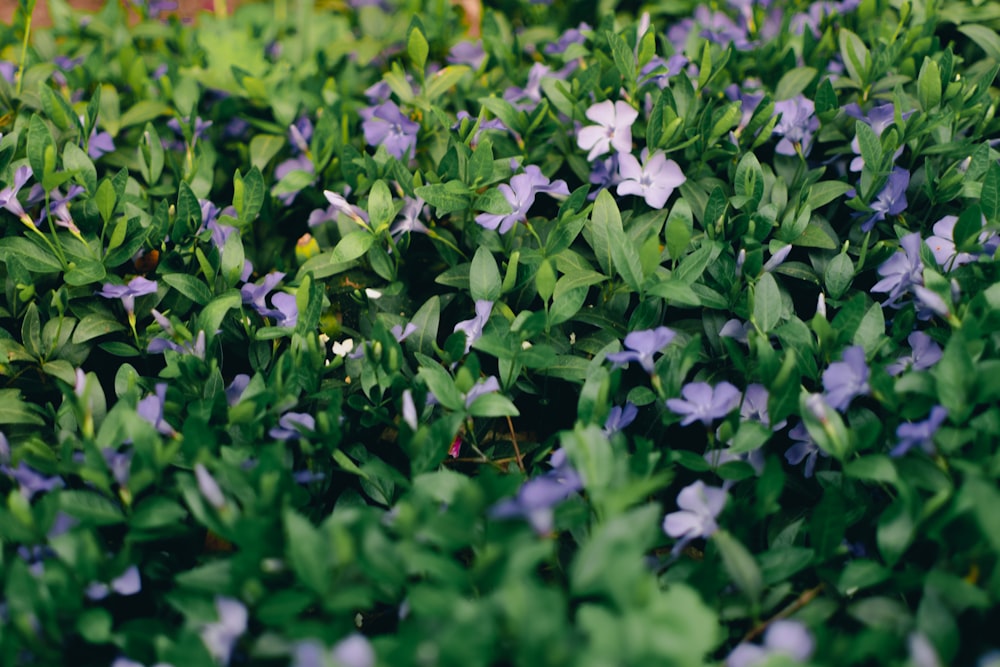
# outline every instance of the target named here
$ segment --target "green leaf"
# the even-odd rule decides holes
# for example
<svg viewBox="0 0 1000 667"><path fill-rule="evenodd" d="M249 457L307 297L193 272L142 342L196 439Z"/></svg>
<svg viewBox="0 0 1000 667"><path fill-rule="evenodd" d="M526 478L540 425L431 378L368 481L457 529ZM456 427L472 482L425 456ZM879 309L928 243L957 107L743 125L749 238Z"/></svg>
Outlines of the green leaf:
<svg viewBox="0 0 1000 667"><path fill-rule="evenodd" d="M77 117L72 109L63 98L48 85L42 85L40 88L40 93L43 109L46 115L60 131L68 131L72 128L79 128Z"/></svg>
<svg viewBox="0 0 1000 667"><path fill-rule="evenodd" d="M871 355L878 349L885 334L885 320L882 305L878 303L873 303L866 312L852 338L852 342L863 347L867 356Z"/></svg>
<svg viewBox="0 0 1000 667"><path fill-rule="evenodd" d="M736 208L743 209L749 202L751 211L755 211L763 196L764 188L764 177L760 164L753 152L747 152L740 161L737 166L734 179L734 188L736 196L733 203Z"/></svg>
<svg viewBox="0 0 1000 667"><path fill-rule="evenodd" d="M166 273L161 276L161 280L166 284L172 287L189 299L199 305L203 306L209 303L212 298L211 290L206 286L204 282L191 275L183 273Z"/></svg>
<svg viewBox="0 0 1000 667"><path fill-rule="evenodd" d="M147 122L163 115L168 115L172 112L169 106L161 102L147 100L143 100L138 102L121 116L118 123L119 128L125 128Z"/></svg>
<svg viewBox="0 0 1000 667"><path fill-rule="evenodd" d="M809 186L807 203L810 208L815 210L840 197L852 189L853 185L840 181L822 181ZM860 125L864 123L857 123Z"/></svg>
<svg viewBox="0 0 1000 667"><path fill-rule="evenodd" d="M236 197L234 192L234 206L237 210L241 226L247 226L256 219L264 203L267 192L263 177L259 169L254 165L247 174L240 179L242 184L240 202L237 207Z"/></svg>
<svg viewBox="0 0 1000 667"><path fill-rule="evenodd" d="M378 230L389 225L395 216L395 209L393 203L392 196L384 180L379 179L372 186L368 200L368 212L371 225L373 229Z"/></svg>
<svg viewBox="0 0 1000 667"><path fill-rule="evenodd" d="M110 316L99 313L90 313L81 318L73 332L72 341L76 345L110 333L125 330L125 325Z"/></svg>
<svg viewBox="0 0 1000 667"><path fill-rule="evenodd" d="M65 169L76 173L88 193L94 193L97 187L97 173L93 162L87 154L73 142L67 142L63 148L62 162Z"/></svg>
<svg viewBox="0 0 1000 667"><path fill-rule="evenodd" d="M34 273L52 273L62 271L62 266L57 258L45 248L41 247L29 239L18 236L9 236L0 239L0 259L7 261L12 258L20 262L30 271Z"/></svg>
<svg viewBox="0 0 1000 667"><path fill-rule="evenodd" d="M973 24L959 25L958 30L974 41L985 53L987 56L995 61L1000 62L1000 37L995 30L984 25Z"/></svg>
<svg viewBox="0 0 1000 667"><path fill-rule="evenodd" d="M882 144L875 132L865 121L858 121L854 126L854 130L857 134L858 140L858 144L861 148L861 157L870 168L876 171L882 168Z"/></svg>
<svg viewBox="0 0 1000 667"><path fill-rule="evenodd" d="M846 28L841 27L839 31L839 43L842 59L851 79L863 87L868 84L868 72L871 65L871 57L868 49L857 35Z"/></svg>
<svg viewBox="0 0 1000 667"><path fill-rule="evenodd" d="M810 67L796 67L787 71L780 79L776 88L774 98L779 101L788 100L795 97L803 92L817 75L817 69Z"/></svg>
<svg viewBox="0 0 1000 667"><path fill-rule="evenodd" d="M520 414L513 402L503 395L496 393L488 393L478 396L469 407L469 414L474 417L498 417L509 416L514 417Z"/></svg>
<svg viewBox="0 0 1000 667"><path fill-rule="evenodd" d="M251 140L249 146L249 153L252 166L257 168L263 171L271 160L286 144L286 138L280 135L266 134L257 134Z"/></svg>
<svg viewBox="0 0 1000 667"><path fill-rule="evenodd" d="M415 188L415 193L429 204L435 207L438 215L469 209L470 200L468 187L460 181L453 180L446 183L426 185Z"/></svg>
<svg viewBox="0 0 1000 667"><path fill-rule="evenodd" d="M105 177L97 189L95 196L95 202L97 206L103 222L106 226L111 218L114 212L117 200L113 185L109 179Z"/></svg>
<svg viewBox="0 0 1000 667"><path fill-rule="evenodd" d="M98 607L85 610L78 617L76 621L76 629L87 642L94 644L104 644L110 639L113 622L111 614L103 608Z"/></svg>
<svg viewBox="0 0 1000 667"><path fill-rule="evenodd" d="M363 230L359 230L349 234L341 239L333 251L329 262L336 263L341 263L353 261L363 256L374 243L375 237L369 232Z"/></svg>
<svg viewBox="0 0 1000 667"><path fill-rule="evenodd" d="M980 197L980 205L982 209L982 213L986 216L987 222L993 224L1000 223L1000 165L992 159L983 181ZM978 230L976 235L978 238Z"/></svg>
<svg viewBox="0 0 1000 667"><path fill-rule="evenodd" d="M204 307L198 316L197 325L196 329L208 332L213 332L218 330L227 312L234 308L238 308L242 303L242 297L239 291L233 289L216 297Z"/></svg>
<svg viewBox="0 0 1000 667"><path fill-rule="evenodd" d="M430 100L435 100L442 96L464 76L471 71L469 67L464 65L452 65L443 68L429 78L425 90L425 97ZM424 197L425 201L429 201Z"/></svg>
<svg viewBox="0 0 1000 667"><path fill-rule="evenodd" d="M417 374L424 382L440 403L445 408L455 411L461 411L465 409L464 398L456 387L453 379L444 368L432 359L421 355L417 358L421 364Z"/></svg>
<svg viewBox="0 0 1000 667"><path fill-rule="evenodd" d="M228 236L220 253L221 257L221 272L224 279L229 287L233 287L239 280L245 268L245 252L241 236L237 231Z"/></svg>
<svg viewBox="0 0 1000 667"><path fill-rule="evenodd" d="M552 295L554 291L556 283L556 274L551 262L547 259L543 259L535 276L535 280L536 288L543 301L547 302Z"/></svg>
<svg viewBox="0 0 1000 667"><path fill-rule="evenodd" d="M500 297L502 284L499 269L491 251L480 245L477 249L472 262L469 275L471 295L473 299L495 301Z"/></svg>
<svg viewBox="0 0 1000 667"><path fill-rule="evenodd" d="M919 73L917 83L918 95L922 109L927 113L941 102L942 91L941 73L937 62L929 58L925 57Z"/></svg>
<svg viewBox="0 0 1000 667"><path fill-rule="evenodd" d="M95 259L80 259L75 266L65 273L64 278L67 284L73 286L85 286L101 280L106 276L106 271L104 265L99 261Z"/></svg>
<svg viewBox="0 0 1000 667"><path fill-rule="evenodd" d="M433 354L438 332L440 317L440 298L435 295L428 299L418 310L410 320L418 329L405 340L407 345L414 348L419 352L425 355Z"/></svg>
<svg viewBox="0 0 1000 667"><path fill-rule="evenodd" d="M823 113L839 109L839 104L836 93L829 78L826 78L818 87L816 92L815 107L817 113Z"/></svg>
<svg viewBox="0 0 1000 667"><path fill-rule="evenodd" d="M635 56L633 52L622 37L609 31L606 35L609 44L611 48L613 58L616 66L624 80L626 87L630 88L634 86L636 81L636 67Z"/></svg>
<svg viewBox="0 0 1000 667"><path fill-rule="evenodd" d="M303 517L288 507L283 514L288 561L299 580L321 597L325 595L332 580L327 576L325 563L329 548L326 540L307 518Z"/></svg>
<svg viewBox="0 0 1000 667"><path fill-rule="evenodd" d="M760 595L763 589L763 581L760 569L753 556L745 546L726 531L720 530L712 535L712 540L719 549L725 569L734 583L749 599L755 606L759 601Z"/></svg>
<svg viewBox="0 0 1000 667"><path fill-rule="evenodd" d="M693 236L693 217L691 207L685 199L681 198L672 207L666 222L665 231L665 244L670 258L676 261L682 257ZM706 225L711 223L706 218Z"/></svg>
<svg viewBox="0 0 1000 667"><path fill-rule="evenodd" d="M35 412L36 407L32 404L27 403L21 398L19 389L0 389L0 424L18 424L41 425L45 424L45 420Z"/></svg>
<svg viewBox="0 0 1000 667"><path fill-rule="evenodd" d="M54 150L55 144L49 128L39 114L33 114L30 118L26 151L30 166L36 179L41 179L45 173L45 154L47 147Z"/></svg>
<svg viewBox="0 0 1000 667"><path fill-rule="evenodd" d="M422 71L424 69L429 50L429 45L420 28L416 26L411 26L407 40L407 54L415 68Z"/></svg>
<svg viewBox="0 0 1000 667"><path fill-rule="evenodd" d="M153 186L159 181L164 165L164 151L158 134L155 128L151 123L147 123L137 148L141 174L148 185Z"/></svg>
<svg viewBox="0 0 1000 667"><path fill-rule="evenodd" d="M829 296L835 299L839 299L846 291L850 286L853 281L855 271L853 263L847 253L840 253L833 258L828 264L824 272L824 282Z"/></svg>
<svg viewBox="0 0 1000 667"><path fill-rule="evenodd" d="M905 496L900 496L879 516L876 535L879 551L888 566L892 566L896 564L911 544L916 533L916 524Z"/></svg>
<svg viewBox="0 0 1000 667"><path fill-rule="evenodd" d="M753 319L762 332L766 334L772 331L782 318L784 309L780 290L776 281L770 273L764 273L757 282L754 294Z"/></svg>
<svg viewBox="0 0 1000 667"><path fill-rule="evenodd" d="M80 490L64 490L59 493L59 506L65 512L86 524L97 525L111 525L124 522L125 516L119 506L107 498L95 492Z"/></svg>

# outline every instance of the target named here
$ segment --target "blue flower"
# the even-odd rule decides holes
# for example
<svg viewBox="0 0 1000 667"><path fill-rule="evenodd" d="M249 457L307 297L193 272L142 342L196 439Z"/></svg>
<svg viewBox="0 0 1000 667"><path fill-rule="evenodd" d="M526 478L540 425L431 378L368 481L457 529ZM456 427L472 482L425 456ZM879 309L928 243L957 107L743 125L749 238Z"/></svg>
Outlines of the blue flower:
<svg viewBox="0 0 1000 667"><path fill-rule="evenodd" d="M623 365L633 361L638 362L647 373L652 374L654 370L653 355L661 352L675 337L675 332L663 325L655 329L630 332L624 339L624 344L627 350L606 355L607 360L617 365Z"/></svg>
<svg viewBox="0 0 1000 667"><path fill-rule="evenodd" d="M699 480L679 491L677 498L678 511L667 514L663 523L663 530L669 536L680 540L672 550L676 556L689 542L695 539L708 537L718 530L717 518L727 502L728 494L724 488L706 486L703 481Z"/></svg>
<svg viewBox="0 0 1000 667"><path fill-rule="evenodd" d="M621 431L632 423L638 415L638 407L631 402L626 402L625 406L615 406L611 408L603 426L603 432L609 437L615 433Z"/></svg>
<svg viewBox="0 0 1000 667"><path fill-rule="evenodd" d="M463 331L466 336L466 340L465 353L468 354L472 345L483 335L483 328L488 320L492 310L493 302L486 300L477 300L475 306L476 315L474 318L457 323L454 328L454 332Z"/></svg>
<svg viewBox="0 0 1000 667"><path fill-rule="evenodd" d="M362 127L366 142L373 147L384 146L389 154L401 160L412 157L415 152L420 124L406 117L395 103L390 100L370 108L360 110L359 115L363 118Z"/></svg>
<svg viewBox="0 0 1000 667"><path fill-rule="evenodd" d="M822 378L824 389L824 398L829 405L840 412L846 410L853 398L868 394L870 390L868 382L870 370L866 362L864 349L860 346L853 346L843 350L842 361L832 363L824 372Z"/></svg>
<svg viewBox="0 0 1000 667"><path fill-rule="evenodd" d="M815 649L815 640L804 624L790 620L778 620L771 623L765 632L762 646L745 642L738 645L726 659L726 667L754 667L758 665L770 664L770 658L777 656L785 656L795 662L802 663L809 660Z"/></svg>
<svg viewBox="0 0 1000 667"><path fill-rule="evenodd" d="M215 605L218 615L218 621L209 623L202 628L201 637L213 658L223 665L228 665L232 651L238 639L247 630L248 615L246 607L239 601L235 599L221 596L216 596Z"/></svg>
<svg viewBox="0 0 1000 667"><path fill-rule="evenodd" d="M126 311L130 315L134 315L135 299L138 296L152 294L156 293L158 286L156 281L149 280L141 276L137 276L130 281L127 285L118 285L107 282L97 294L105 298L116 298L120 299Z"/></svg>
<svg viewBox="0 0 1000 667"><path fill-rule="evenodd" d="M276 440L289 440L301 437L303 431L310 431L315 430L315 418L308 413L286 412L279 419L279 423L269 431L269 435Z"/></svg>
<svg viewBox="0 0 1000 667"><path fill-rule="evenodd" d="M682 388L682 398L671 398L666 401L667 407L676 414L684 416L681 426L686 426L696 421L700 421L708 427L714 419L720 419L725 417L740 403L741 393L733 384L724 381L714 387L704 382L689 383Z"/></svg>
<svg viewBox="0 0 1000 667"><path fill-rule="evenodd" d="M934 452L933 437L948 416L947 410L939 404L932 408L928 417L924 421L912 423L905 423L898 425L896 433L899 442L890 452L890 456L895 457L903 456L911 449L918 446L930 455Z"/></svg>
<svg viewBox="0 0 1000 667"><path fill-rule="evenodd" d="M815 114L815 106L813 102L800 94L794 98L776 102L774 112L780 113L781 117L774 129L774 133L782 137L775 149L777 153L790 156L798 153L807 157L812 147L813 135L819 127L819 121Z"/></svg>
<svg viewBox="0 0 1000 667"><path fill-rule="evenodd" d="M886 371L893 377L908 369L917 370L925 370L936 364L941 358L943 353L941 347L926 333L919 331L914 331L908 336L907 340L911 348L911 354L900 358L886 367Z"/></svg>
<svg viewBox="0 0 1000 667"><path fill-rule="evenodd" d="M900 298L913 286L923 284L923 265L920 256L921 238L918 231L904 236L900 240L900 246L903 252L897 252L878 267L878 274L883 278L871 287L871 292L889 293L889 297L882 305L895 307Z"/></svg>
<svg viewBox="0 0 1000 667"><path fill-rule="evenodd" d="M529 165L522 174L513 176L509 184L500 184L498 188L512 208L512 212L507 214L482 213L476 216L475 221L486 229L496 230L501 234L507 233L517 222L526 221L528 212L538 193L546 193L552 195L569 195L568 185L562 180L550 181L536 165Z"/></svg>
<svg viewBox="0 0 1000 667"><path fill-rule="evenodd" d="M492 518L502 519L513 518L526 518L538 534L545 534L552 531L554 518L554 507L561 503L583 487L582 479L569 463L564 451L561 449L554 452L551 459L553 469L548 472L530 479L522 485L516 497L506 499L493 506L489 513Z"/></svg>
<svg viewBox="0 0 1000 667"><path fill-rule="evenodd" d="M907 207L906 190L909 184L910 176L908 170L896 166L890 174L886 184L870 205L873 213L861 226L862 231L869 232L873 227L875 222L884 220L887 215L900 215Z"/></svg>
<svg viewBox="0 0 1000 667"><path fill-rule="evenodd" d="M813 476L816 464L819 456L829 457L828 453L820 449L809 434L805 424L801 422L790 430L788 435L795 443L785 453L785 459L791 465L797 465L805 461L803 474L806 479Z"/></svg>

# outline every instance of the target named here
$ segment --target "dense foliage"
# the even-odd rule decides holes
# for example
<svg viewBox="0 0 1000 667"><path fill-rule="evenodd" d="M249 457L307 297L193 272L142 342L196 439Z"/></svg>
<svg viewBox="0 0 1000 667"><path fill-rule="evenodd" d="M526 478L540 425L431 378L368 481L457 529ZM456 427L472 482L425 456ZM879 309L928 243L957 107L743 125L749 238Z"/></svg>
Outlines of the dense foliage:
<svg viewBox="0 0 1000 667"><path fill-rule="evenodd" d="M1000 4L970 0L769 1L609 3L358 1L336 6L278 0L188 22L162 17L163 1L129 8L113 3L91 16L52 1L53 29L31 29L25 0L13 27L0 27L0 381L0 663L7 665L272 665L366 667L377 665L996 665L1000 594L1000 264L1000 183L998 97Z"/></svg>

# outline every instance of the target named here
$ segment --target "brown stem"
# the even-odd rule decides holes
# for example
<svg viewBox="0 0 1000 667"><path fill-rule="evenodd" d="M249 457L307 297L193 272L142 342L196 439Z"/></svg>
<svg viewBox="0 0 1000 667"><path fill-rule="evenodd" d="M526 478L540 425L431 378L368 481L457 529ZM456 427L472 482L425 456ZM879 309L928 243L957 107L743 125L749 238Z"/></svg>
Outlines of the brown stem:
<svg viewBox="0 0 1000 667"><path fill-rule="evenodd" d="M795 600L772 617L760 623L749 631L743 638L741 642L748 642L754 639L763 633L769 626L773 622L789 616L802 608L818 596L825 587L825 583L821 583L815 587L805 591Z"/></svg>

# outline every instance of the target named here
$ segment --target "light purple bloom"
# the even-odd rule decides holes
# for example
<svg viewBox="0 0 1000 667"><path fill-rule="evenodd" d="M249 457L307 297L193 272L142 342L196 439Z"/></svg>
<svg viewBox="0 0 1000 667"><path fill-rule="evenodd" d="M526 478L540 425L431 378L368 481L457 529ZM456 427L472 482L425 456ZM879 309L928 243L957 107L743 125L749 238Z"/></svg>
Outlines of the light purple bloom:
<svg viewBox="0 0 1000 667"><path fill-rule="evenodd" d="M244 284L241 288L242 299L244 304L249 304L263 317L282 318L283 314L278 310L269 307L265 302L267 296L286 275L282 272L272 272L266 275L261 285L257 285L250 283Z"/></svg>
<svg viewBox="0 0 1000 667"><path fill-rule="evenodd" d="M881 137L883 132L894 123L894 105L890 103L877 106L872 108L866 117L856 102L844 106L845 113L869 125L877 137ZM860 172L864 166L864 160L861 156L860 143L856 134L851 143L851 147L856 156L850 164L849 169L853 172ZM902 154L903 148L901 145L893 156L893 162ZM913 110L901 113L904 120L913 114Z"/></svg>
<svg viewBox="0 0 1000 667"><path fill-rule="evenodd" d="M669 536L680 540L672 550L676 556L691 540L709 537L718 530L717 518L727 502L728 494L724 488L706 486L703 481L699 480L679 491L677 498L678 511L667 514L663 523L663 530Z"/></svg>
<svg viewBox="0 0 1000 667"><path fill-rule="evenodd" d="M92 600L102 600L112 591L122 596L129 596L134 595L140 592L142 587L140 574L137 566L132 565L122 574L111 581L110 586L101 582L93 582L86 590L86 596Z"/></svg>
<svg viewBox="0 0 1000 667"><path fill-rule="evenodd" d="M469 390L465 397L465 405L468 410L477 398L485 394L499 392L501 387L498 380L495 376L490 376L474 384Z"/></svg>
<svg viewBox="0 0 1000 667"><path fill-rule="evenodd" d="M487 57L482 44L481 40L476 42L466 41L461 41L452 46L446 59L448 63L455 65L467 65L477 72L486 61Z"/></svg>
<svg viewBox="0 0 1000 667"><path fill-rule="evenodd" d="M954 236L954 228L959 218L948 214L936 222L933 227L933 235L927 239L926 243L933 253L937 262L940 266L949 270L974 261L980 253L957 252ZM983 253L992 257L1000 244L1000 236L993 232L984 232L979 235L978 242L984 246ZM985 215L981 223L986 224Z"/></svg>
<svg viewBox="0 0 1000 667"><path fill-rule="evenodd" d="M768 410L769 393L763 385L754 383L747 386L740 409L740 414L743 421L753 420L759 422L775 431L782 429L788 422L784 420L771 426Z"/></svg>
<svg viewBox="0 0 1000 667"><path fill-rule="evenodd" d="M619 170L619 154L616 153L604 159L599 159L593 162L592 170L588 180L592 184L597 185L599 189L609 188L620 183L622 179ZM589 199L595 198L597 194L596 190L590 194Z"/></svg>
<svg viewBox="0 0 1000 667"><path fill-rule="evenodd" d="M870 231L876 222L885 219L887 215L900 215L907 207L906 190L909 184L910 176L908 170L896 166L890 174L886 184L870 205L874 213L861 226L862 231Z"/></svg>
<svg viewBox="0 0 1000 667"><path fill-rule="evenodd" d="M640 84L651 82L658 86L661 89L665 88L669 83L670 78L680 73L688 63L688 59L681 54L674 54L665 60L659 56L653 56L645 66L640 70L638 79Z"/></svg>
<svg viewBox="0 0 1000 667"><path fill-rule="evenodd" d="M714 43L725 46L731 42L736 50L746 50L751 48L752 44L749 40L746 26L737 24L727 15L720 11L713 11L704 5L698 5L695 10L694 17L696 21L703 29L700 36Z"/></svg>
<svg viewBox="0 0 1000 667"><path fill-rule="evenodd" d="M622 365L632 362L638 362L647 373L652 374L654 370L653 356L661 352L675 337L675 332L663 325L655 329L630 332L624 339L624 344L627 350L606 355L607 360L616 365Z"/></svg>
<svg viewBox="0 0 1000 667"><path fill-rule="evenodd" d="M719 333L720 337L731 338L744 345L748 344L749 337L749 333L754 330L753 325L749 322L742 322L735 317L725 322Z"/></svg>
<svg viewBox="0 0 1000 667"><path fill-rule="evenodd" d="M457 323L454 328L453 332L463 331L466 336L466 340L465 353L468 354L473 343L479 339L483 333L483 328L488 320L492 310L493 302L486 300L477 300L475 306L476 315L474 318Z"/></svg>
<svg viewBox="0 0 1000 667"><path fill-rule="evenodd" d="M66 484L60 475L48 476L40 473L21 460L17 468L11 468L8 464L0 465L0 473L16 482L23 497L30 500L39 492L48 492L58 488L63 488Z"/></svg>
<svg viewBox="0 0 1000 667"><path fill-rule="evenodd" d="M791 465L797 465L805 461L803 474L806 479L813 476L816 464L819 456L829 457L828 453L820 449L816 443L809 434L805 424L801 422L790 430L788 435L795 443L785 453L785 459Z"/></svg>
<svg viewBox="0 0 1000 667"><path fill-rule="evenodd" d="M641 153L642 165L631 153L619 153L619 173L622 179L615 190L619 196L630 194L643 197L647 205L655 209L662 209L675 189L685 182L686 178L676 162L667 158L660 150L649 156L648 149L644 148Z"/></svg>
<svg viewBox="0 0 1000 667"><path fill-rule="evenodd" d="M205 499L216 509L220 509L226 505L226 499L218 483L204 465L200 463L195 463L194 470L197 484L200 492Z"/></svg>
<svg viewBox="0 0 1000 667"><path fill-rule="evenodd" d="M239 374L234 377L232 381L225 390L227 404L231 407L237 405L240 401L249 384L251 379L249 375L245 374Z"/></svg>
<svg viewBox="0 0 1000 667"><path fill-rule="evenodd" d="M763 645L740 643L726 659L726 667L753 667L757 665L770 664L770 659L775 656L785 656L797 663L803 663L809 660L815 649L815 641L808 629L801 622L789 620L777 620L770 624L765 632Z"/></svg>
<svg viewBox="0 0 1000 667"><path fill-rule="evenodd" d="M525 88L511 87L504 91L503 99L509 103L516 109L520 111L532 111L542 99L541 82L545 76L559 76L560 73L553 74L548 66L541 63L535 63L529 71L527 84Z"/></svg>
<svg viewBox="0 0 1000 667"><path fill-rule="evenodd" d="M127 313L131 315L134 314L135 300L136 297L156 293L158 285L156 281L149 280L141 276L131 279L127 285L118 285L106 283L101 290L97 294L105 298L116 298L120 299Z"/></svg>
<svg viewBox="0 0 1000 667"><path fill-rule="evenodd" d="M315 166L307 154L301 154L283 161L276 166L274 172L274 177L275 181L279 181L289 174L295 171L303 172L314 176L309 185L316 183L315 172ZM287 206L292 204L299 194L300 190L296 190L276 195L278 199Z"/></svg>
<svg viewBox="0 0 1000 667"><path fill-rule="evenodd" d="M216 596L215 603L219 621L206 624L201 630L201 637L213 658L223 665L228 665L232 651L237 641L247 629L248 615L246 607L239 601L232 598Z"/></svg>
<svg viewBox="0 0 1000 667"><path fill-rule="evenodd" d="M781 117L774 129L774 133L782 137L775 149L778 154L793 156L798 152L807 157L812 148L813 135L819 127L819 120L815 115L815 103L801 94L792 99L775 102L775 114L780 113Z"/></svg>
<svg viewBox="0 0 1000 667"><path fill-rule="evenodd" d="M13 184L0 191L0 207L19 217L24 223L30 226L34 226L34 223L26 213L17 196L19 192L33 174L31 167L27 165L22 165L15 170Z"/></svg>
<svg viewBox="0 0 1000 667"><path fill-rule="evenodd" d="M941 358L943 353L941 347L927 334L921 331L914 331L908 336L907 340L911 348L911 354L900 358L886 367L886 372L893 376L898 375L907 369L918 370L925 370L936 364Z"/></svg>
<svg viewBox="0 0 1000 667"><path fill-rule="evenodd" d="M609 412L603 427L603 431L608 438L615 433L621 431L632 423L638 415L638 407L631 402L626 402L625 406L613 406Z"/></svg>
<svg viewBox="0 0 1000 667"><path fill-rule="evenodd" d="M579 475L568 462L564 451L560 449L553 453L551 460L553 469L524 483L515 497L503 500L492 507L489 514L492 518L502 519L513 518L526 518L539 535L552 532L554 517L554 507L563 502L573 494L583 488L583 482Z"/></svg>
<svg viewBox="0 0 1000 667"><path fill-rule="evenodd" d="M115 150L115 145L113 139L109 133L105 131L98 132L96 125L92 131L87 146L87 151L88 155L91 159L95 160L106 154Z"/></svg>
<svg viewBox="0 0 1000 667"><path fill-rule="evenodd" d="M581 23L575 28L571 28L565 31L555 43L549 43L543 48L543 52L547 55L562 55L572 44L585 44L586 38L581 32L593 30L587 23Z"/></svg>
<svg viewBox="0 0 1000 667"><path fill-rule="evenodd" d="M426 234L431 230L419 219L427 214L427 207L422 198L417 198L405 197L403 205L396 220L390 228L390 233L393 238L398 238L404 233L422 233Z"/></svg>
<svg viewBox="0 0 1000 667"><path fill-rule="evenodd" d="M632 137L631 128L638 116L638 111L624 101L613 102L608 100L590 106L586 112L586 117L597 124L584 127L578 133L577 143L581 149L589 151L587 159L593 161L596 157L612 150L624 154L632 153Z"/></svg>
<svg viewBox="0 0 1000 667"><path fill-rule="evenodd" d="M510 214L498 214L482 213L476 216L476 222L487 229L497 230L501 234L507 233L517 222L526 221L528 212L539 192L551 195L569 195L568 185L561 179L551 182L536 165L529 165L522 174L513 176L509 184L500 184L498 188L513 209Z"/></svg>
<svg viewBox="0 0 1000 667"><path fill-rule="evenodd" d="M898 443L890 452L890 456L896 457L902 456L914 447L919 447L929 454L933 454L934 450L933 437L948 416L947 410L938 404L931 409L929 416L924 421L912 423L903 423L898 426L896 432Z"/></svg>
<svg viewBox="0 0 1000 667"><path fill-rule="evenodd" d="M412 393L410 389L405 389L402 395L402 417L404 422L409 426L411 430L416 431L418 427L418 415Z"/></svg>
<svg viewBox="0 0 1000 667"><path fill-rule="evenodd" d="M864 349L857 345L844 349L842 357L843 361L831 363L829 367L823 372L822 379L824 387L824 398L829 405L839 411L844 411L855 397L866 395L871 391L868 382L870 370L866 362Z"/></svg>
<svg viewBox="0 0 1000 667"><path fill-rule="evenodd" d="M273 438L279 440L289 440L301 437L303 431L310 431L315 430L315 418L311 415L307 413L286 412L279 419L278 426L274 427L269 431L269 435Z"/></svg>
<svg viewBox="0 0 1000 667"><path fill-rule="evenodd" d="M354 633L338 642L328 653L318 641L310 639L298 642L295 646L291 667L324 667L330 663L327 657L328 654L339 667L374 667L376 660L375 652L369 641L365 636L358 633Z"/></svg>
<svg viewBox="0 0 1000 667"><path fill-rule="evenodd" d="M767 272L771 272L785 262L793 247L790 243L773 253L766 263L763 266L763 271Z"/></svg>
<svg viewBox="0 0 1000 667"><path fill-rule="evenodd" d="M878 267L878 273L883 278L870 288L872 292L888 293L889 297L882 306L896 306L897 301L913 286L923 284L923 266L920 254L921 238L919 232L914 232L899 239L902 252L897 252Z"/></svg>
<svg viewBox="0 0 1000 667"><path fill-rule="evenodd" d="M369 219L367 212L357 206L349 204L343 195L325 189L324 195L331 205L326 209L316 209L310 215L307 223L309 227L315 227L324 222L335 219L338 213L342 213L350 218L360 225L367 226Z"/></svg>
<svg viewBox="0 0 1000 667"><path fill-rule="evenodd" d="M671 398L666 401L667 407L676 414L684 417L681 422L681 426L687 426L696 421L700 421L708 427L713 420L724 418L740 404L741 392L729 382L723 381L714 387L704 382L695 382L685 385L682 389L682 398Z"/></svg>
<svg viewBox="0 0 1000 667"><path fill-rule="evenodd" d="M293 328L297 325L298 311L297 300L295 295L285 292L278 292L271 297L271 302L275 309L274 314L276 321L276 325L282 327Z"/></svg>
<svg viewBox="0 0 1000 667"><path fill-rule="evenodd" d="M161 434L172 436L176 434L176 432L171 425L164 420L164 408L167 389L167 383L156 383L154 389L154 393L140 400L136 409L138 415L155 427Z"/></svg>
<svg viewBox="0 0 1000 667"><path fill-rule="evenodd" d="M366 142L371 146L376 147L384 145L388 153L398 159L403 160L413 156L415 152L420 125L404 115L396 104L390 100L369 109L362 109L359 113L363 119L362 128Z"/></svg>
<svg viewBox="0 0 1000 667"><path fill-rule="evenodd" d="M289 140L294 147L301 153L305 153L309 151L309 142L312 137L314 129L311 121L308 116L300 116L293 124L289 126Z"/></svg>

